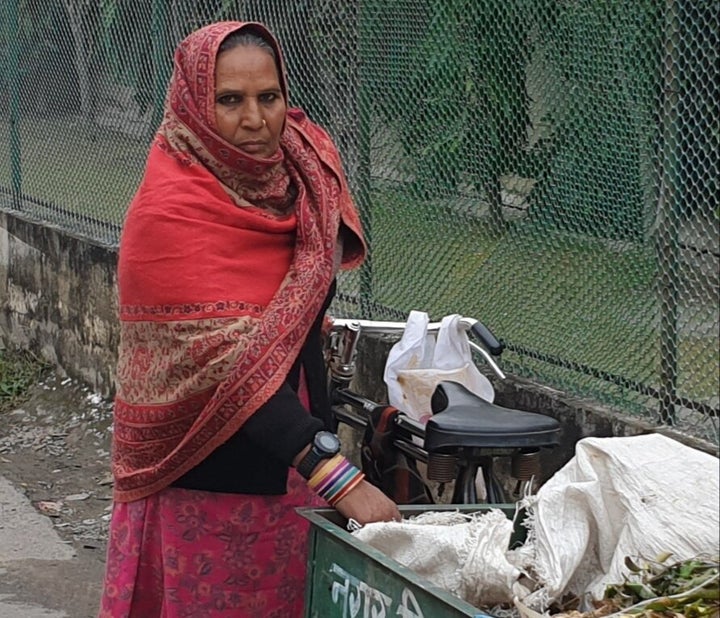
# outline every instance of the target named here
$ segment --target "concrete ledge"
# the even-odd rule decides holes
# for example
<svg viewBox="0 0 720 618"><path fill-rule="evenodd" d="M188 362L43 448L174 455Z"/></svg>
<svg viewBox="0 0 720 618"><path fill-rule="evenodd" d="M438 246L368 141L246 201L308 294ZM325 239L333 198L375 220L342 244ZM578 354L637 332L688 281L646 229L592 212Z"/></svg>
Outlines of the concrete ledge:
<svg viewBox="0 0 720 618"><path fill-rule="evenodd" d="M104 397L114 394L114 368L119 335L117 312L116 250L56 228L0 211L0 298L5 299L0 306L0 339L6 347L30 350L72 378L82 380Z"/></svg>

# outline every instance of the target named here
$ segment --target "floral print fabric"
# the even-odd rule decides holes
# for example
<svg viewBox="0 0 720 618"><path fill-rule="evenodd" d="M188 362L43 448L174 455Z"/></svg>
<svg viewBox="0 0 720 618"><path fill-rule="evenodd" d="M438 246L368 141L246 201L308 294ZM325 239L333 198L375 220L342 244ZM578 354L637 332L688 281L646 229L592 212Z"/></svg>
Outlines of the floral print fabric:
<svg viewBox="0 0 720 618"><path fill-rule="evenodd" d="M170 488L134 502L115 504L109 536L105 587L98 618L300 618L303 613L309 523L294 511L298 506L318 506L325 504L307 489L307 485L296 472L291 471L287 494L282 496L254 496L216 493Z"/></svg>

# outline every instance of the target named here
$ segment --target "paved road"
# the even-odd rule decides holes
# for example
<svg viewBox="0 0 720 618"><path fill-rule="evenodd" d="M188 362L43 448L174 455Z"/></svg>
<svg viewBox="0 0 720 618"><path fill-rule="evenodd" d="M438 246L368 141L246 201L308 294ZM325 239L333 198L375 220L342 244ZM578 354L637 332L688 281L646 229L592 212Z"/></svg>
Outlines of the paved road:
<svg viewBox="0 0 720 618"><path fill-rule="evenodd" d="M0 618L90 618L93 597L98 595L97 565L88 565L88 559L59 537L50 520L37 512L26 497L4 477L0 476Z"/></svg>

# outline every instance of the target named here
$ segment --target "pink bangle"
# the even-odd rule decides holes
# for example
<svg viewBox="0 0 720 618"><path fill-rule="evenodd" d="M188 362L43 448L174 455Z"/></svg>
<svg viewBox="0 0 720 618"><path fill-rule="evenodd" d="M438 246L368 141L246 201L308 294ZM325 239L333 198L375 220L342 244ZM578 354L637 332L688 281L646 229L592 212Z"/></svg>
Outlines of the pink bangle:
<svg viewBox="0 0 720 618"><path fill-rule="evenodd" d="M334 486L338 485L338 487L344 484L343 480L350 475L352 475L352 470L357 469L346 459L338 465L315 487L315 491L323 495L327 492L332 490Z"/></svg>

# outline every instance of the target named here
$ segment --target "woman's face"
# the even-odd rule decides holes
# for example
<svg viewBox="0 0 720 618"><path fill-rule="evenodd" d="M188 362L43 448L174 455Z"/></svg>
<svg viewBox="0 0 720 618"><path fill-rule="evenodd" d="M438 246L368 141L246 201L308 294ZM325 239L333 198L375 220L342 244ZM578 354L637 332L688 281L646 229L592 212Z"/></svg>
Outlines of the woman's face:
<svg viewBox="0 0 720 618"><path fill-rule="evenodd" d="M253 46L238 46L218 54L215 72L215 115L217 131L224 139L243 151L257 157L270 157L278 150L286 113L286 103L283 97L275 61L269 51Z"/></svg>

